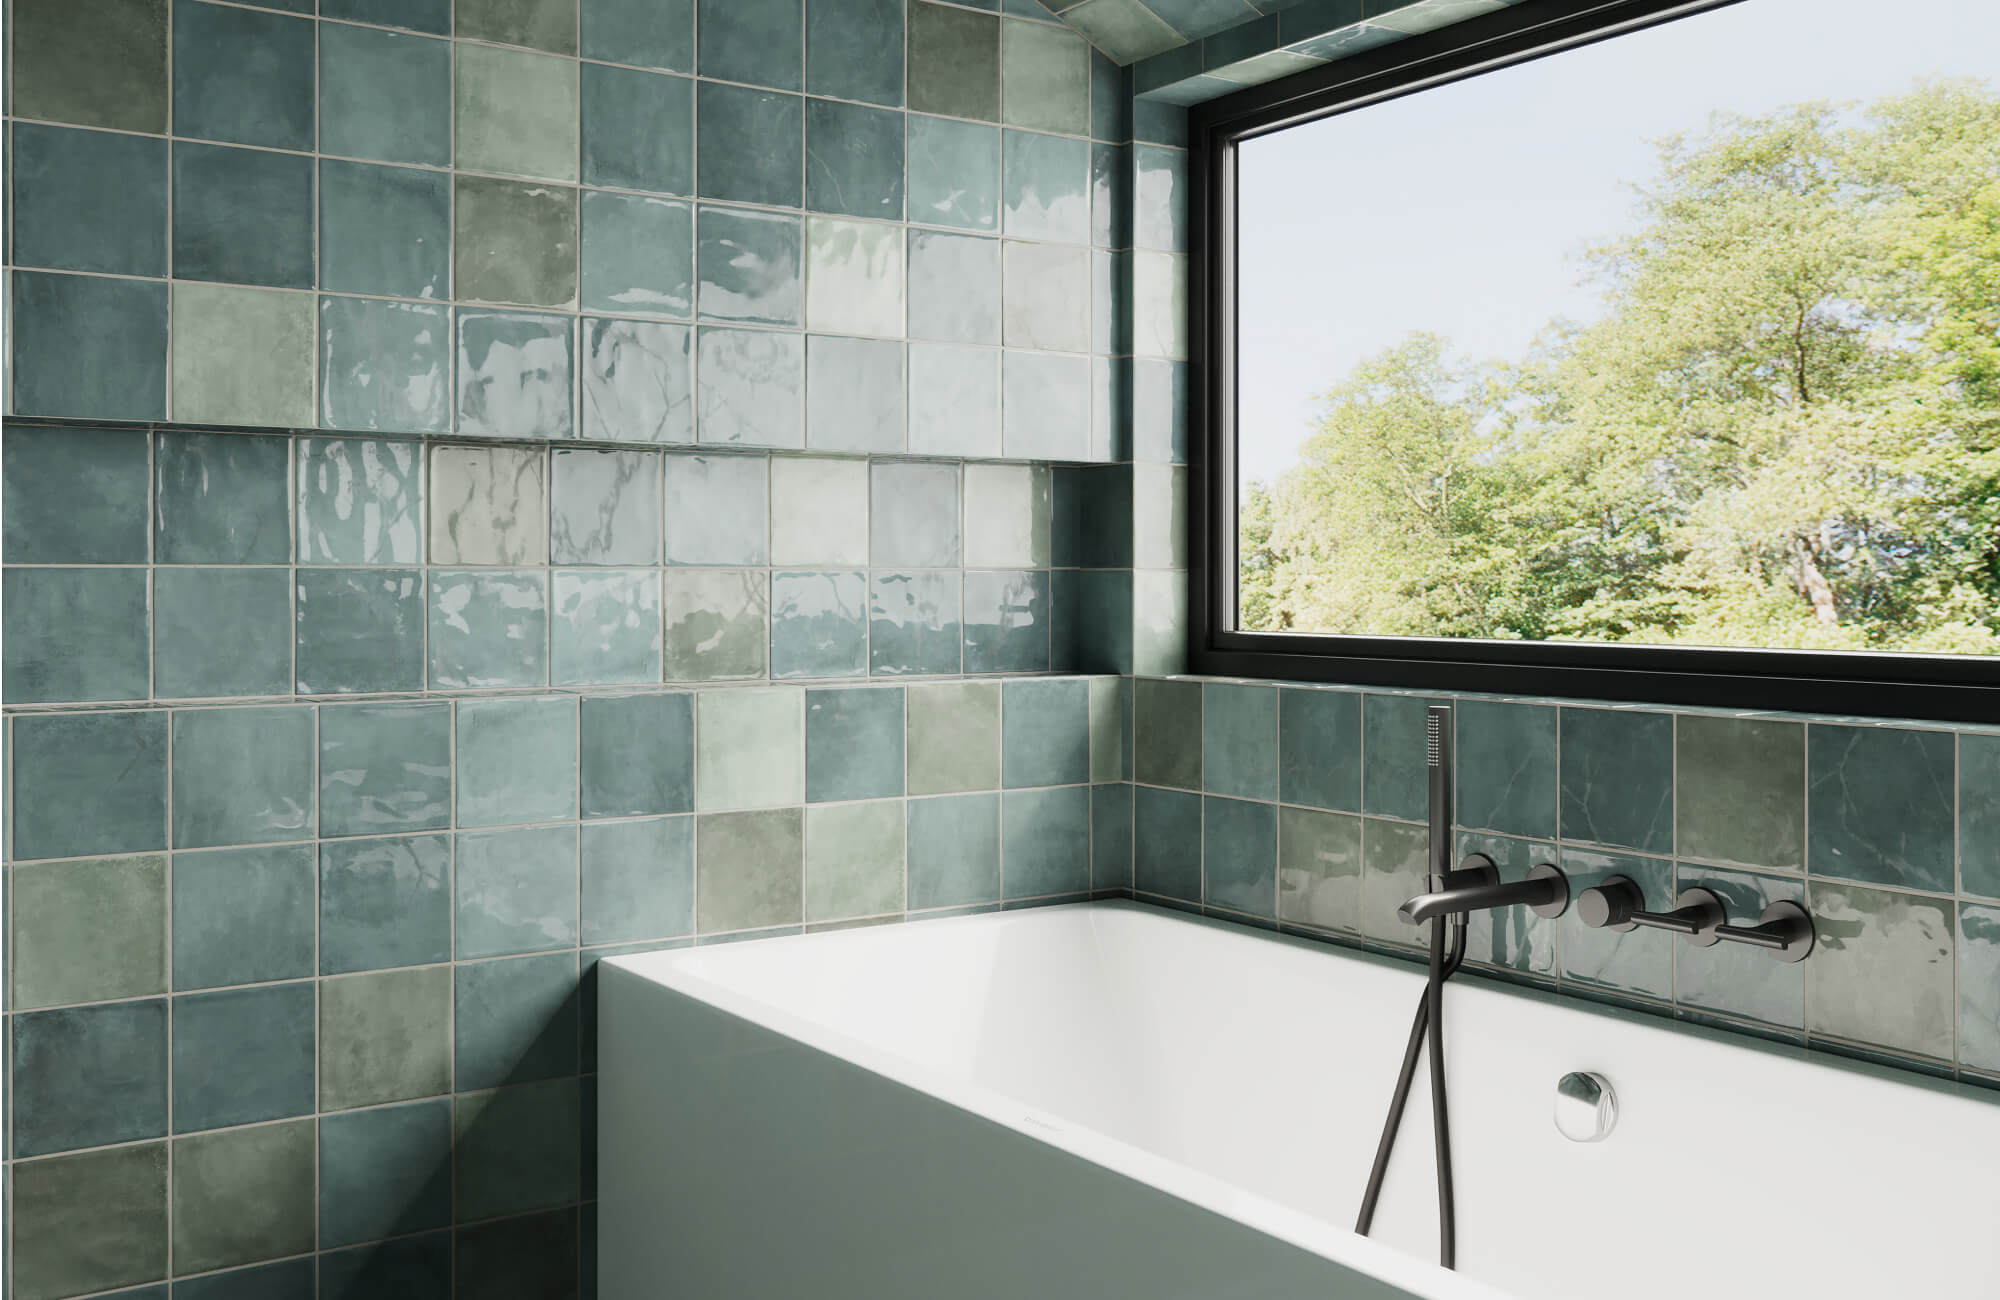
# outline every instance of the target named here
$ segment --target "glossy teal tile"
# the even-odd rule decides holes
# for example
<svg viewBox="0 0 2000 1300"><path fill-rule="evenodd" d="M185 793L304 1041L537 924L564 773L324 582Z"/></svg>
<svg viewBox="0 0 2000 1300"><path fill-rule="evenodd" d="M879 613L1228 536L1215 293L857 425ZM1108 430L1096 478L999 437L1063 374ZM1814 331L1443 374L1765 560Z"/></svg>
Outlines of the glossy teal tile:
<svg viewBox="0 0 2000 1300"><path fill-rule="evenodd" d="M762 811L705 814L697 819L696 928L702 935L797 923L803 918L803 808L787 807Z"/></svg>
<svg viewBox="0 0 2000 1300"><path fill-rule="evenodd" d="M322 297L319 316L320 424L327 428L405 432L445 432L450 426L450 310L441 306L349 298Z"/></svg>
<svg viewBox="0 0 2000 1300"><path fill-rule="evenodd" d="M1088 455L1091 436L1091 367L1088 357L1009 351L1003 358L1003 452L1007 457L1049 460L1082 460Z"/></svg>
<svg viewBox="0 0 2000 1300"><path fill-rule="evenodd" d="M616 943L684 935L693 931L694 819L686 815L588 825L583 828L581 843L581 935L585 944Z"/></svg>
<svg viewBox="0 0 2000 1300"><path fill-rule="evenodd" d="M96 277L15 271L12 275L12 405L16 414L80 418L159 419L166 415L168 293L166 284Z"/></svg>
<svg viewBox="0 0 2000 1300"><path fill-rule="evenodd" d="M1001 452L1001 354L994 348L916 343L909 344L909 450L914 454L996 458Z"/></svg>
<svg viewBox="0 0 2000 1300"><path fill-rule="evenodd" d="M1564 924L1560 930L1560 975L1563 980L1606 991L1667 1001L1673 999L1675 950L1682 942L1666 932L1642 928L1623 932ZM1672 861L1565 847L1559 864L1568 877L1573 897L1613 876L1623 876L1640 886L1647 911L1672 911L1677 891Z"/></svg>
<svg viewBox="0 0 2000 1300"><path fill-rule="evenodd" d="M456 295L463 300L541 307L574 307L578 290L578 194L574 189L459 174L455 181Z"/></svg>
<svg viewBox="0 0 2000 1300"><path fill-rule="evenodd" d="M316 863L313 849L309 844L177 854L173 864L172 944L174 988L184 990L257 983L314 975Z"/></svg>
<svg viewBox="0 0 2000 1300"><path fill-rule="evenodd" d="M1084 571L1057 569L1052 575L1052 666L1058 671L1079 672L1130 673L1134 668L1133 637L1133 575L1131 571Z"/></svg>
<svg viewBox="0 0 2000 1300"><path fill-rule="evenodd" d="M429 683L432 689L539 686L548 683L548 613L546 575L533 570L429 570Z"/></svg>
<svg viewBox="0 0 2000 1300"><path fill-rule="evenodd" d="M1081 892L1091 887L1090 788L1082 785L1051 789L1009 790L1002 796L1002 898L1011 900Z"/></svg>
<svg viewBox="0 0 2000 1300"><path fill-rule="evenodd" d="M1352 811L1361 808L1362 749L1362 696L1351 692L1288 689L1280 692L1279 798L1283 803Z"/></svg>
<svg viewBox="0 0 2000 1300"><path fill-rule="evenodd" d="M513 1298L549 1294L563 1295L574 1285L580 1253L577 1210L569 1209L459 1229L454 1235L454 1276L458 1279L459 1294Z"/></svg>
<svg viewBox="0 0 2000 1300"><path fill-rule="evenodd" d="M451 840L444 834L385 837L321 843L319 854L319 973L329 975L448 961L452 953Z"/></svg>
<svg viewBox="0 0 2000 1300"><path fill-rule="evenodd" d="M294 150L315 148L314 68L315 24L309 19L214 4L191 2L173 6L173 131L180 136Z"/></svg>
<svg viewBox="0 0 2000 1300"><path fill-rule="evenodd" d="M905 116L902 112L822 99L807 99L805 120L806 160L806 207L815 211L899 221L904 217L905 153Z"/></svg>
<svg viewBox="0 0 2000 1300"><path fill-rule="evenodd" d="M319 1121L319 1245L326 1249L445 1226L451 1219L451 1102L442 1098L413 1104L325 1117Z"/></svg>
<svg viewBox="0 0 2000 1300"><path fill-rule="evenodd" d="M1001 154L1001 136L998 128L914 114L907 116L907 161L908 217L911 222L990 232L999 230Z"/></svg>
<svg viewBox="0 0 2000 1300"><path fill-rule="evenodd" d="M1659 852L1672 851L1674 836L1674 721L1671 715L1603 709L1565 708L1561 718L1561 832L1564 838Z"/></svg>
<svg viewBox="0 0 2000 1300"><path fill-rule="evenodd" d="M1351 933L1359 930L1362 881L1362 824L1358 817L1306 808L1280 807L1277 814L1277 916L1285 921Z"/></svg>
<svg viewBox="0 0 2000 1300"><path fill-rule="evenodd" d="M497 956L575 946L578 932L578 835L573 825L459 833L455 850L455 943L458 958Z"/></svg>
<svg viewBox="0 0 2000 1300"><path fill-rule="evenodd" d="M869 635L871 675L952 675L962 671L961 576L956 571L926 571L876 571L870 575L871 589Z"/></svg>
<svg viewBox="0 0 2000 1300"><path fill-rule="evenodd" d="M1093 889L1131 889L1133 885L1134 857L1134 822L1133 787L1128 783L1094 785L1091 789L1091 885Z"/></svg>
<svg viewBox="0 0 2000 1300"><path fill-rule="evenodd" d="M1274 688L1207 683L1202 688L1201 720L1202 736L1202 768L1206 792L1244 799L1276 800L1278 796L1280 719L1278 691Z"/></svg>
<svg viewBox="0 0 2000 1300"><path fill-rule="evenodd" d="M768 561L770 470L767 458L760 456L668 454L665 459L665 511L666 561L669 565L764 566Z"/></svg>
<svg viewBox="0 0 2000 1300"><path fill-rule="evenodd" d="M1117 57L1130 64L1181 45L1182 37L1138 0L1085 0L1064 13L1065 22L1079 31L1101 50L1116 52Z"/></svg>
<svg viewBox="0 0 2000 1300"><path fill-rule="evenodd" d="M23 0L13 10L12 112L28 117L129 131L161 133L167 129L169 97L168 64L168 6L160 0Z"/></svg>
<svg viewBox="0 0 2000 1300"><path fill-rule="evenodd" d="M697 87L697 184L701 198L793 208L801 207L803 195L804 108L801 96L704 81Z"/></svg>
<svg viewBox="0 0 2000 1300"><path fill-rule="evenodd" d="M694 314L693 209L689 203L649 197L589 191L582 196L582 302L584 307L629 314L657 315L685 319Z"/></svg>
<svg viewBox="0 0 2000 1300"><path fill-rule="evenodd" d="M459 433L473 436L543 438L567 438L574 428L572 391L574 322L567 316L458 310L457 413Z"/></svg>
<svg viewBox="0 0 2000 1300"><path fill-rule="evenodd" d="M566 695L504 699L462 701L457 705L456 774L457 824L462 827L573 819L577 811L577 700Z"/></svg>
<svg viewBox="0 0 2000 1300"><path fill-rule="evenodd" d="M327 569L297 570L296 681L300 694L370 693L420 690L424 677L425 604L422 571L415 569Z"/></svg>
<svg viewBox="0 0 2000 1300"><path fill-rule="evenodd" d="M456 166L470 171L570 182L578 180L579 124L579 65L573 61L537 53L461 43L456 46L454 113Z"/></svg>
<svg viewBox="0 0 2000 1300"><path fill-rule="evenodd" d="M384 26L403 28L439 35L451 35L451 0L321 0L319 11L322 17L338 18Z"/></svg>
<svg viewBox="0 0 2000 1300"><path fill-rule="evenodd" d="M699 330L697 367L701 374L697 436L701 443L786 448L804 447L805 348L803 336L788 333L705 327Z"/></svg>
<svg viewBox="0 0 2000 1300"><path fill-rule="evenodd" d="M174 432L156 436L155 561L162 564L285 564L291 557L289 504L290 442L286 438Z"/></svg>
<svg viewBox="0 0 2000 1300"><path fill-rule="evenodd" d="M153 693L156 698L289 695L292 676L292 597L290 572L281 568L175 568L162 568L155 574L153 620Z"/></svg>
<svg viewBox="0 0 2000 1300"><path fill-rule="evenodd" d="M807 0L805 15L805 89L811 94L900 108L904 101L904 57L905 0Z"/></svg>
<svg viewBox="0 0 2000 1300"><path fill-rule="evenodd" d="M806 324L815 332L900 338L905 331L906 311L904 230L899 226L814 215L807 222L807 285Z"/></svg>
<svg viewBox="0 0 2000 1300"><path fill-rule="evenodd" d="M780 214L703 205L697 213L696 254L699 311L703 318L764 324L797 326L803 323L803 233L800 218Z"/></svg>
<svg viewBox="0 0 2000 1300"><path fill-rule="evenodd" d="M1961 1066L2000 1074L2000 908L1962 903L1958 907L1958 1060Z"/></svg>
<svg viewBox="0 0 2000 1300"><path fill-rule="evenodd" d="M1961 892L2000 899L2000 805L1985 795L2000 788L2000 736L1966 733L1958 737L1958 845Z"/></svg>
<svg viewBox="0 0 2000 1300"><path fill-rule="evenodd" d="M455 34L460 37L535 48L559 54L575 54L579 19L579 0L458 0L454 8Z"/></svg>
<svg viewBox="0 0 2000 1300"><path fill-rule="evenodd" d="M1204 903L1257 916L1275 917L1279 831L1276 804L1210 796L1203 799L1202 847Z"/></svg>
<svg viewBox="0 0 2000 1300"><path fill-rule="evenodd" d="M1954 1058L1957 1003L1954 906L1950 901L1815 880L1809 890L1818 942L1808 962L1807 1030L1812 1033L1943 1060Z"/></svg>
<svg viewBox="0 0 2000 1300"><path fill-rule="evenodd" d="M1552 838L1557 830L1557 710L1551 707L1467 700L1455 705L1456 820L1460 825L1522 836Z"/></svg>
<svg viewBox="0 0 2000 1300"><path fill-rule="evenodd" d="M460 964L455 971L455 1087L460 1091L567 1076L576 1071L579 1016L577 955L572 952L558 952L509 960ZM575 864L571 864L571 910L575 910Z"/></svg>
<svg viewBox="0 0 2000 1300"><path fill-rule="evenodd" d="M453 1156L457 1219L468 1221L573 1203L579 1195L579 1091L576 1079L562 1079L458 1097L455 1104Z"/></svg>
<svg viewBox="0 0 2000 1300"><path fill-rule="evenodd" d="M324 980L320 986L320 1107L324 1112L437 1095L451 1090L452 971L440 966L376 972Z"/></svg>
<svg viewBox="0 0 2000 1300"><path fill-rule="evenodd" d="M1003 232L1011 237L1088 244L1091 230L1090 199L1090 146L1085 142L1056 136L1009 129L1003 133L1002 198Z"/></svg>
<svg viewBox="0 0 2000 1300"><path fill-rule="evenodd" d="M905 702L902 688L859 687L805 691L805 799L814 803L898 797L904 794L905 738Z"/></svg>
<svg viewBox="0 0 2000 1300"><path fill-rule="evenodd" d="M917 462L876 461L871 464L870 563L878 567L938 568L958 566L961 554L959 465Z"/></svg>
<svg viewBox="0 0 2000 1300"><path fill-rule="evenodd" d="M168 178L166 142L160 140L21 123L13 127L13 262L19 265L130 275L163 276L167 273L167 206Z"/></svg>
<svg viewBox="0 0 2000 1300"><path fill-rule="evenodd" d="M1090 47L1084 39L1067 29L1014 22L1002 23L1002 117L1008 126L1073 135L1090 134Z"/></svg>
<svg viewBox="0 0 2000 1300"><path fill-rule="evenodd" d="M331 160L319 163L319 286L341 292L433 299L450 298L451 180L441 172Z"/></svg>
<svg viewBox="0 0 2000 1300"><path fill-rule="evenodd" d="M586 317L583 321L582 434L586 439L627 442L693 442L692 330L685 326Z"/></svg>
<svg viewBox="0 0 2000 1300"><path fill-rule="evenodd" d="M183 143L174 149L173 182L174 220L173 273L179 279L221 281L289 288L311 288L314 281L313 234L313 167L310 159L258 150Z"/></svg>
<svg viewBox="0 0 2000 1300"><path fill-rule="evenodd" d="M1059 567L1108 568L1132 568L1134 529L1132 493L1133 472L1129 466L1057 466L1052 476L1052 554Z"/></svg>
<svg viewBox="0 0 2000 1300"><path fill-rule="evenodd" d="M1089 780L1089 683L1082 679L1050 679L1006 682L1003 687L1003 784L1009 788L1078 784Z"/></svg>
<svg viewBox="0 0 2000 1300"><path fill-rule="evenodd" d="M658 454L558 448L552 453L551 554L554 564L636 565L656 563L661 551L661 464Z"/></svg>
<svg viewBox="0 0 2000 1300"><path fill-rule="evenodd" d="M1094 48L1090 53L1091 76L1091 134L1095 139L1114 142L1129 141L1132 137L1133 104L1130 73L1100 50Z"/></svg>
<svg viewBox="0 0 2000 1300"><path fill-rule="evenodd" d="M551 680L557 685L600 685L659 681L661 676L660 576L657 569L633 570L594 569L555 571L551 647Z"/></svg>
<svg viewBox="0 0 2000 1300"><path fill-rule="evenodd" d="M1677 719L1676 815L1679 853L1684 857L1728 865L1803 870L1805 829L1805 728L1797 723L1684 714Z"/></svg>
<svg viewBox="0 0 2000 1300"><path fill-rule="evenodd" d="M1701 949L1677 943L1675 953L1676 1000L1682 1007L1721 1013L1793 1031L1804 1028L1807 963L1774 963L1767 954L1736 944L1721 944ZM1756 918L1768 903L1783 899L1805 903L1805 890L1799 880L1683 864L1677 866L1676 887L1681 890L1698 886L1716 892L1731 918Z"/></svg>
<svg viewBox="0 0 2000 1300"><path fill-rule="evenodd" d="M684 692L627 696L586 696L581 702L581 807L583 817L620 817L687 812L693 810L693 696Z"/></svg>
<svg viewBox="0 0 2000 1300"><path fill-rule="evenodd" d="M330 1300L448 1300L452 1270L452 1232L438 1231L382 1241L349 1249L323 1252L318 1258L320 1294Z"/></svg>
<svg viewBox="0 0 2000 1300"><path fill-rule="evenodd" d="M173 1130L184 1133L310 1114L314 1107L315 988L310 980L259 987L183 995L173 999Z"/></svg>
<svg viewBox="0 0 2000 1300"><path fill-rule="evenodd" d="M4 482L4 553L8 564L85 564L144 563L149 558L147 537L149 460L147 435L138 431L13 425L0 449L0 482Z"/></svg>
<svg viewBox="0 0 2000 1300"><path fill-rule="evenodd" d="M1867 882L1945 892L1953 890L1954 737L1947 733L1862 726L1813 725L1807 730L1809 871Z"/></svg>
<svg viewBox="0 0 2000 1300"><path fill-rule="evenodd" d="M1200 683L1140 680L1135 683L1134 758L1136 779L1141 783L1197 791L1203 788L1203 687Z"/></svg>
<svg viewBox="0 0 2000 1300"><path fill-rule="evenodd" d="M1040 571L967 571L963 580L964 671L971 673L1012 673L1048 671L1050 663L1050 575Z"/></svg>
<svg viewBox="0 0 2000 1300"><path fill-rule="evenodd" d="M166 848L167 713L151 712L24 716L13 725L9 808L13 811L13 859L18 860L135 852Z"/></svg>
<svg viewBox="0 0 2000 1300"><path fill-rule="evenodd" d="M173 418L182 423L307 427L314 421L313 384L315 369L315 298L309 294L213 284L181 283L174 288L172 356Z"/></svg>
<svg viewBox="0 0 2000 1300"><path fill-rule="evenodd" d="M694 83L691 79L587 63L582 68L581 123L582 178L585 184L690 196L695 184L694 129Z"/></svg>
<svg viewBox="0 0 2000 1300"><path fill-rule="evenodd" d="M866 572L777 572L771 575L772 592L770 671L774 678L830 678L864 676L867 672L868 581Z"/></svg>
<svg viewBox="0 0 2000 1300"><path fill-rule="evenodd" d="M4 594L4 693L11 703L128 699L148 697L147 594L146 573L143 569L18 568L8 571Z"/></svg>
<svg viewBox="0 0 2000 1300"><path fill-rule="evenodd" d="M807 339L807 384L806 445L816 450L891 453L903 452L907 438L905 345L896 341L812 335Z"/></svg>
<svg viewBox="0 0 2000 1300"><path fill-rule="evenodd" d="M1135 858L1134 887L1137 891L1192 903L1201 901L1202 881L1203 800L1200 795L1140 786L1134 789Z"/></svg>
<svg viewBox="0 0 2000 1300"><path fill-rule="evenodd" d="M1150 145L1136 145L1132 154L1135 175L1133 223L1133 242L1137 248L1182 252L1187 250L1188 190L1186 151Z"/></svg>
<svg viewBox="0 0 2000 1300"><path fill-rule="evenodd" d="M1091 150L1090 202L1093 244L1103 248L1124 249L1132 247L1132 167L1130 146L1094 144ZM1125 335L1130 336L1128 320L1125 325ZM1129 302L1123 309L1129 317ZM1129 337L1126 348L1112 350L1129 351Z"/></svg>
<svg viewBox="0 0 2000 1300"><path fill-rule="evenodd" d="M16 1296L43 1298L76 1295L165 1278L168 1266L167 1187L167 1144L161 1142L110 1149L20 1165L12 1175L14 1243L11 1258ZM134 1293L141 1300L161 1300L165 1287Z"/></svg>
<svg viewBox="0 0 2000 1300"><path fill-rule="evenodd" d="M450 166L452 139L452 82L451 49L446 41L329 22L319 27L318 48L319 151L326 154L434 166Z"/></svg>
<svg viewBox="0 0 2000 1300"><path fill-rule="evenodd" d="M1001 243L996 240L935 232L911 231L908 244L908 326L910 338L974 344L995 344L1001 341Z"/></svg>
<svg viewBox="0 0 2000 1300"><path fill-rule="evenodd" d="M908 791L912 796L998 789L1001 783L1001 688L997 682L963 681L910 686L906 691Z"/></svg>
<svg viewBox="0 0 2000 1300"><path fill-rule="evenodd" d="M310 1252L315 1236L315 1121L303 1119L281 1124L232 1130L177 1139L173 1147L173 1256L176 1273L192 1273Z"/></svg>
<svg viewBox="0 0 2000 1300"><path fill-rule="evenodd" d="M312 839L315 829L314 710L308 707L177 710L173 720L173 820L175 848L196 848Z"/></svg>
<svg viewBox="0 0 2000 1300"><path fill-rule="evenodd" d="M999 901L1001 886L1001 798L993 792L908 800L907 807L908 908L912 910Z"/></svg>
<svg viewBox="0 0 2000 1300"><path fill-rule="evenodd" d="M756 679L766 674L768 643L769 576L761 570L729 569L670 569L662 576L664 629L663 678L670 682Z"/></svg>
<svg viewBox="0 0 2000 1300"><path fill-rule="evenodd" d="M1001 111L1001 21L995 16L937 4L913 3L909 7L907 39L907 106L914 112L998 122Z"/></svg>
<svg viewBox="0 0 2000 1300"><path fill-rule="evenodd" d="M11 959L14 980L11 1006L17 1010L154 995L166 990L167 924L166 858L162 854L133 857L17 865L10 871Z"/></svg>
<svg viewBox="0 0 2000 1300"><path fill-rule="evenodd" d="M805 919L810 922L901 913L904 904L905 808L901 800L887 800L812 806L805 813Z"/></svg>
<svg viewBox="0 0 2000 1300"><path fill-rule="evenodd" d="M157 999L61 1010L28 1012L11 1016L13 1129L11 1153L21 1158L164 1135L168 1123L167 1002Z"/></svg>
<svg viewBox="0 0 2000 1300"><path fill-rule="evenodd" d="M697 807L703 811L729 811L804 803L804 691L789 687L701 692L697 704Z"/></svg>
<svg viewBox="0 0 2000 1300"><path fill-rule="evenodd" d="M796 91L802 88L804 57L804 20L801 0L697 0L698 67L702 77Z"/></svg>
<svg viewBox="0 0 2000 1300"><path fill-rule="evenodd" d="M581 46L584 57L680 72L694 72L694 0L581 0Z"/></svg>

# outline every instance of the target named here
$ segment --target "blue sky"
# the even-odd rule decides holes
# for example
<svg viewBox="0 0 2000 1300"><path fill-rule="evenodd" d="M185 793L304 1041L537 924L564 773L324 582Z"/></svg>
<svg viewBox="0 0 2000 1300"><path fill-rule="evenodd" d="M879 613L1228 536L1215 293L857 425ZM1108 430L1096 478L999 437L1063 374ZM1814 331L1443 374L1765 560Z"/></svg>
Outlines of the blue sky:
<svg viewBox="0 0 2000 1300"><path fill-rule="evenodd" d="M1519 357L1545 322L1560 314L1589 319L1595 295L1580 283L1575 251L1633 225L1632 185L1650 178L1655 152L1650 142L1671 133L1699 131L1714 111L1755 114L1808 99L1867 100L1904 91L1919 77L1972 75L2000 86L2000 4L1993 0L1746 0L1738 5L1247 142L1240 149L1241 452L1244 478L1270 478L1292 461L1315 413L1313 399L1364 358L1418 328L1441 332L1468 356Z"/></svg>

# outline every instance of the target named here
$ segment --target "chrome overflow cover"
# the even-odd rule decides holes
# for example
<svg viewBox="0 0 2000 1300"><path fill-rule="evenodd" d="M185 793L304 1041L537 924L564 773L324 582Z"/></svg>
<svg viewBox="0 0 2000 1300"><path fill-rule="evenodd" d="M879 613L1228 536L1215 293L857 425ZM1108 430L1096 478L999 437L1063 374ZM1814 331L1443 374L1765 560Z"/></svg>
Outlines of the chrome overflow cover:
<svg viewBox="0 0 2000 1300"><path fill-rule="evenodd" d="M1557 1086L1554 1113L1556 1126L1565 1137L1574 1142L1597 1142L1607 1137L1615 1125L1617 1116L1615 1095L1610 1084L1603 1076L1589 1072L1572 1072L1562 1077Z"/></svg>

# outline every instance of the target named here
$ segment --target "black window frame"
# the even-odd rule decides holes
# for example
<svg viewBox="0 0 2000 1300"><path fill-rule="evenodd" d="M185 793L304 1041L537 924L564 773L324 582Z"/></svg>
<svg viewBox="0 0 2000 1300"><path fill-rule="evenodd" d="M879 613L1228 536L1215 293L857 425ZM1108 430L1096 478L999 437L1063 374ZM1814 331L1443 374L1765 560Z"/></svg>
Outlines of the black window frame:
<svg viewBox="0 0 2000 1300"><path fill-rule="evenodd" d="M1529 0L1520 4L1198 105L1190 111L1189 391L1194 435L1190 443L1188 670L1201 675L1335 682L1372 686L1983 723L2000 722L2000 658L1865 652L1829 652L1252 632L1237 630L1237 512L1235 400L1235 151L1242 140L1728 5L1742 0Z"/></svg>

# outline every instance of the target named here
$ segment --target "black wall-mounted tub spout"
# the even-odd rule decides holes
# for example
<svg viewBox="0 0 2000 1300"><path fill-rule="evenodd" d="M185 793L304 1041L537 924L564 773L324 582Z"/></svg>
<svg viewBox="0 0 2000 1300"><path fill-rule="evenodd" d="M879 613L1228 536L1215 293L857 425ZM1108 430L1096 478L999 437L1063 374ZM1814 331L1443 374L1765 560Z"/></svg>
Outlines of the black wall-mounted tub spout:
<svg viewBox="0 0 2000 1300"><path fill-rule="evenodd" d="M1497 867L1484 854L1469 855L1459 870L1451 872L1432 891L1406 901L1398 910L1398 917L1408 924L1420 924L1436 918L1519 905L1527 906L1541 917L1554 918L1566 912L1571 897L1565 874L1554 865L1545 863L1535 866L1525 880L1502 883Z"/></svg>

